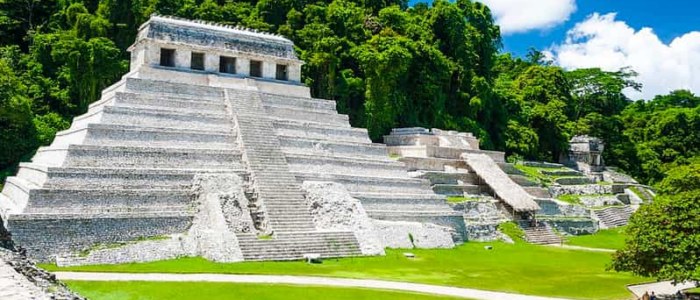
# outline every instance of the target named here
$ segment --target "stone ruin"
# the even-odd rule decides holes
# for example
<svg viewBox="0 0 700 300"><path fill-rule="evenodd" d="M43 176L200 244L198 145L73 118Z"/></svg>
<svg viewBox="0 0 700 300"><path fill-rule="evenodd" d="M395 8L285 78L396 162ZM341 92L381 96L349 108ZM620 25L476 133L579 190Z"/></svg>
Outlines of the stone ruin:
<svg viewBox="0 0 700 300"><path fill-rule="evenodd" d="M451 204L454 210L463 212L468 240L485 241L504 238L497 230L498 224L511 220L516 222L524 229L527 240L533 243L561 243L560 237L553 232L567 235L590 234L600 229L624 225L641 201L629 188L636 188L643 193L651 193L648 189L635 183L614 181L607 184L599 184L579 171L567 168L560 164L527 161L521 163L527 166L547 169L546 174L558 179L549 186L545 186L528 178L512 164L505 162L503 152L479 150L479 140L470 133L415 127L394 129L384 140L391 155L407 165L412 177L428 179L435 193L461 200ZM585 145L575 144L574 149L581 166L584 162L594 174L604 171L600 168L602 145L599 140L585 137ZM578 195L582 203L572 204L555 198L562 195ZM538 226L532 226L531 218L538 220ZM606 169L605 174L612 173Z"/></svg>
<svg viewBox="0 0 700 300"><path fill-rule="evenodd" d="M594 181L603 181L604 179L605 164L602 155L604 149L604 145L603 141L595 137L591 137L586 135L579 135L572 138L569 143L570 145L569 151L561 157L560 162L561 163L583 173Z"/></svg>
<svg viewBox="0 0 700 300"><path fill-rule="evenodd" d="M534 215L540 208L534 196L518 183L516 178L506 174L502 167L506 165L503 152L480 150L478 139L470 133L416 127L393 129L391 133L383 138L388 147L389 152L408 166L412 176L430 180L433 192L450 197L462 198L466 201L452 205L454 210L462 212L466 224L468 240L485 241L505 238L496 230L499 224L508 220L521 220Z"/></svg>
<svg viewBox="0 0 700 300"><path fill-rule="evenodd" d="M0 213L14 239L33 259L65 265L146 261L198 255L216 261L269 260L300 259L309 252L331 257L382 254L384 247L451 247L465 239L463 215L451 209L444 196L434 193L427 178L409 178L405 164L388 158L386 146L371 142L365 129L351 127L347 116L338 114L333 101L311 98L309 88L300 84L301 65L288 39L241 28L153 15L141 28L131 48L131 71L102 92L101 99L91 104L86 113L73 119L70 129L59 132L51 145L39 148L30 163L22 163L16 176L8 178L0 197Z"/></svg>

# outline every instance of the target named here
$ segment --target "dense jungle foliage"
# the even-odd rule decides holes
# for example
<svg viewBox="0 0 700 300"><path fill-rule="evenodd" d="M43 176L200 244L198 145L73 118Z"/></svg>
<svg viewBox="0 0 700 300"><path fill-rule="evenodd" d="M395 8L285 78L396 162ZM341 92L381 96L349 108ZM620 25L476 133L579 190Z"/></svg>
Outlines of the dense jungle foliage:
<svg viewBox="0 0 700 300"><path fill-rule="evenodd" d="M127 47L133 42L138 26L154 13L239 25L284 35L295 42L300 59L304 60L303 79L316 97L336 100L339 112L349 115L353 126L368 128L372 138L377 141L393 127L422 126L473 132L481 139L482 148L506 151L511 158L556 161L573 135L588 134L602 138L606 144L605 158L608 164L616 166L645 183L660 184L670 173L672 178L659 185L662 193L674 194L668 182L697 171L700 164L700 98L687 91L677 91L650 99L627 99L622 90L640 88L631 69L608 72L597 69L564 70L550 63L543 54L535 50L523 59L501 52L501 36L488 7L472 0L441 1L409 7L406 0L311 1L301 0L59 0L0 0L0 171L0 179L14 172L18 163L29 158L38 146L49 144L56 132L68 127L73 116L85 113L90 102L97 100L102 89L118 80L129 69ZM623 256L617 267L642 272L659 270L626 262ZM649 213L669 208L649 207ZM679 212L690 211L686 206L677 208Z"/></svg>
<svg viewBox="0 0 700 300"><path fill-rule="evenodd" d="M516 158L556 161L574 134L590 134L604 139L607 146L605 157L608 162L646 182L659 182L669 168L687 163L700 149L698 108L699 98L686 91L679 91L648 101L631 102L621 91L642 88L634 81L635 71L627 69L612 72L590 69L567 71L553 65L534 49L524 60L501 52L500 33L487 6L468 0L452 2L438 0L431 5L419 4L409 8L406 0L316 1L292 0L275 1L189 0L66 0L50 1L28 0L0 0L0 170L11 173L19 160L29 158L36 147L50 143L55 133L69 126L71 118L86 111L89 104L99 98L101 90L119 79L128 69L127 47L133 42L138 26L154 13L201 19L279 33L293 40L304 64L303 79L316 97L336 100L340 112L349 115L354 126L368 128L372 138L377 141L392 128L406 126L432 127L473 132L482 140L482 148L504 151Z"/></svg>

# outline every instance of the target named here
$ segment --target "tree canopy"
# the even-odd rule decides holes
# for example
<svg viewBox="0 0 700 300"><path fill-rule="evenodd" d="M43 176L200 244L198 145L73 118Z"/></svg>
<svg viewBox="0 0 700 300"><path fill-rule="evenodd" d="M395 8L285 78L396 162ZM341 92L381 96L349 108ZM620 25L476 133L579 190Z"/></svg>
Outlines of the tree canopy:
<svg viewBox="0 0 700 300"><path fill-rule="evenodd" d="M618 255L615 268L676 279L697 278L698 222L690 219L698 214L697 164L700 159L700 98L689 91L676 91L644 101L631 101L623 91L641 89L634 71L626 68L614 71L596 69L564 70L548 61L546 55L534 49L522 59L502 52L500 30L487 6L474 0L435 0L431 4L419 3L410 8L407 0L280 0L66 0L50 1L28 0L0 0L0 178L12 173L18 162L29 158L38 146L50 143L57 131L67 128L74 116L85 113L90 103L98 99L101 90L118 80L129 69L127 47L134 41L138 26L154 13L199 19L278 33L292 39L304 64L301 77L314 97L334 100L340 112L349 115L352 126L368 128L371 139L377 141L393 127L421 126L473 132L480 139L482 148L503 151L510 157L556 161L567 148L569 139L574 135L587 134L602 138L606 145L605 160L646 183L658 185L663 195L657 203L643 207L633 219L630 231L636 240ZM694 255L683 261L682 252Z"/></svg>

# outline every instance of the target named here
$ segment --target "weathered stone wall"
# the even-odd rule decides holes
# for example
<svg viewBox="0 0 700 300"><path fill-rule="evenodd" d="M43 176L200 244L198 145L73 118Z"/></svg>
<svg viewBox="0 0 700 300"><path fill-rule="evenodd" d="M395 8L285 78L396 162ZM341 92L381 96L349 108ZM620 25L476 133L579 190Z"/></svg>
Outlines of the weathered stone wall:
<svg viewBox="0 0 700 300"><path fill-rule="evenodd" d="M581 195L604 194L613 194L613 186L611 185L587 184L585 185L554 185L549 187L549 191L553 198L562 195L570 194L575 195Z"/></svg>
<svg viewBox="0 0 700 300"><path fill-rule="evenodd" d="M536 199L535 201L540 205L540 209L537 213L537 215L549 216L572 217L576 217L585 218L590 216L590 210L589 210L582 206L569 204L555 199Z"/></svg>
<svg viewBox="0 0 700 300"><path fill-rule="evenodd" d="M144 262L169 259L185 256L201 256L212 261L223 262L235 262L244 260L235 233L249 233L253 231L253 225L248 208L248 201L245 197L243 190L243 181L235 174L199 174L195 176L192 186L192 192L197 195L196 200L197 211L190 227L174 234L147 239L140 239L112 244L104 243L90 245L86 248L82 249L82 253L67 253L58 257L56 261L58 265L63 266L94 264L114 264L134 262Z"/></svg>
<svg viewBox="0 0 700 300"><path fill-rule="evenodd" d="M109 217L99 216L87 218L83 215L73 216L67 216L63 219L38 219L31 216L17 215L9 220L9 225L15 238L15 242L20 245L26 245L29 254L39 261L53 261L52 253L63 255L89 248L97 244L108 244L148 237L166 235L184 232L191 226L192 216L154 217L146 215L141 218L121 218L113 215ZM43 234L35 234L40 231Z"/></svg>
<svg viewBox="0 0 700 300"><path fill-rule="evenodd" d="M462 212L465 222L468 241L474 241L483 242L499 240L506 240L505 236L498 229L498 225L510 219L499 209L497 200L490 200L486 199L478 201L468 201L451 205L454 210Z"/></svg>
<svg viewBox="0 0 700 300"><path fill-rule="evenodd" d="M306 198L317 229L324 231L353 231L356 237L363 255L384 255L384 245L381 240L374 225L364 209L360 201L352 197L349 193L342 185L331 182L321 182L307 181L303 183L303 188L306 193Z"/></svg>
<svg viewBox="0 0 700 300"><path fill-rule="evenodd" d="M547 223L561 233L569 235L581 235L592 234L598 231L599 227L598 222L592 219L588 218L553 218L549 219L544 219L540 221Z"/></svg>
<svg viewBox="0 0 700 300"><path fill-rule="evenodd" d="M27 299L40 300L49 299L74 300L85 299L72 292L62 283L57 280L53 275L38 267L23 255L19 253L6 250L0 248L0 299L7 300L14 300Z"/></svg>
<svg viewBox="0 0 700 300"><path fill-rule="evenodd" d="M373 223L385 246L391 248L451 248L455 245L452 238L454 229L429 223L397 221L390 221L374 220Z"/></svg>

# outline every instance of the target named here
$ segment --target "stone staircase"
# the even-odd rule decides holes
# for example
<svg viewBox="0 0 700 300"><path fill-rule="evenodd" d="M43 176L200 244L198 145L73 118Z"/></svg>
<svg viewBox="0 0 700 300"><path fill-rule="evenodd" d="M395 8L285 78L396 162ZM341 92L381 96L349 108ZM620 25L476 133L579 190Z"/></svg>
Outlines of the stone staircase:
<svg viewBox="0 0 700 300"><path fill-rule="evenodd" d="M71 128L58 133L51 146L40 148L30 163L22 163L17 176L9 178L2 193L5 200L13 203L8 225L16 241L26 247L30 255L41 261L51 261L53 254L74 252L99 243L112 243L153 236L185 232L190 225L194 214L193 196L190 191L191 182L196 173L234 173L248 179L230 117L225 113L222 89L130 78L126 78L103 92L102 99L92 104L86 114L75 118Z"/></svg>
<svg viewBox="0 0 700 300"><path fill-rule="evenodd" d="M548 226L544 224L540 224L536 226L525 225L521 224L521 228L522 228L525 234L525 240L530 243L535 244L542 244L540 245L549 244L560 244L562 241L560 237Z"/></svg>
<svg viewBox="0 0 700 300"><path fill-rule="evenodd" d="M317 253L325 257L332 257L360 255L359 244L352 232L340 232L335 234L317 232L300 186L296 178L292 175L275 133L274 128L267 116L258 93L239 90L227 90L226 94L236 121L241 145L250 174L256 200L251 211L260 213L264 226L259 220L257 225L262 231L274 233L270 239L259 239L254 235L239 235L239 244L246 260L286 260L303 258L303 254ZM339 248L333 248L336 243Z"/></svg>
<svg viewBox="0 0 700 300"><path fill-rule="evenodd" d="M432 191L428 180L408 177L403 164L388 158L385 146L371 142L365 129L352 128L346 116L336 114L334 101L268 94L256 90L226 89L201 85L126 77L103 92L102 99L92 104L87 113L75 118L70 128L59 133L51 146L40 148L31 163L23 163L17 175L8 179L0 199L11 207L9 225L17 242L27 247L31 256L40 261L52 261L56 255L64 255L93 246L185 232L191 225L195 213L194 196L190 190L193 177L198 174L234 173L243 178L252 216L264 235L272 232L271 239L259 238L254 234L240 234L243 255L246 259L273 260L300 259L304 253L319 253L326 257L360 255L357 239L351 232L317 232L299 184L305 180L318 180L342 183L353 195L365 203L370 216L377 219L428 222L452 227L462 233L464 224L460 214L451 210L443 198Z"/></svg>
<svg viewBox="0 0 700 300"><path fill-rule="evenodd" d="M634 212L634 208L627 206L621 207L609 207L597 210L593 210L594 213L599 220L601 224L601 228L612 228L627 225L629 219Z"/></svg>
<svg viewBox="0 0 700 300"><path fill-rule="evenodd" d="M360 249L353 232L296 232L292 233L278 233L274 238L266 239L261 239L252 234L238 234L239 244L242 250L245 260L274 260L278 261L289 260L297 260L303 258L303 255L311 253L320 254L322 258L335 257L344 257L361 255Z"/></svg>
<svg viewBox="0 0 700 300"><path fill-rule="evenodd" d="M436 195L431 188L430 183L426 178L409 178L405 164L388 158L386 145L372 143L368 137L366 129L351 128L347 116L338 114L333 101L310 98L302 98L284 95L260 93L265 113L271 120L280 142L281 149L288 163L291 172L299 182L308 181L329 181L343 184L353 196L361 201L368 214L374 219L430 222L455 228L458 232L462 232L464 225L460 214L455 212L446 204L444 196Z"/></svg>

